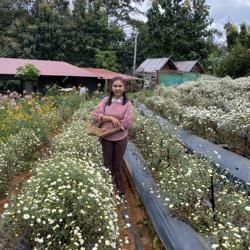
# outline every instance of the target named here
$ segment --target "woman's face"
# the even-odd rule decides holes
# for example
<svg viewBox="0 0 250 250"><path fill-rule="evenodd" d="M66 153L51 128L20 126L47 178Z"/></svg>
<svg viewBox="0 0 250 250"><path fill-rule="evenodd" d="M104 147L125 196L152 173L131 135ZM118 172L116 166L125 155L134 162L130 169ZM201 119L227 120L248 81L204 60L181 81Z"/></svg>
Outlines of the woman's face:
<svg viewBox="0 0 250 250"><path fill-rule="evenodd" d="M125 90L125 88L123 82L119 80L117 80L113 82L112 86L112 90L114 94L115 97L121 97Z"/></svg>

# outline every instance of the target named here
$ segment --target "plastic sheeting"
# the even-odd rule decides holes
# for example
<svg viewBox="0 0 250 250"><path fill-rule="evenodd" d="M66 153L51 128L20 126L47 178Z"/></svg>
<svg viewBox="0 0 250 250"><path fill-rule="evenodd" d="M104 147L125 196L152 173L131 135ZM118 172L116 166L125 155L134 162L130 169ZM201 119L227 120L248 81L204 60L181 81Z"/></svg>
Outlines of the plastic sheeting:
<svg viewBox="0 0 250 250"><path fill-rule="evenodd" d="M127 163L128 168L137 190L143 202L149 216L158 235L166 249L171 250L194 250L209 249L205 242L200 235L193 230L190 226L181 221L176 218L172 217L169 211L162 203L153 190L156 190L156 185L149 171L143 162L141 155L132 142L129 142L124 157Z"/></svg>
<svg viewBox="0 0 250 250"><path fill-rule="evenodd" d="M126 224L129 223L131 225L129 229L129 230L133 237L134 241L134 250L143 250L143 249L140 242L139 236L137 234L135 227L133 223L130 219L128 211L128 209L124 209L122 212L122 215L124 220Z"/></svg>
<svg viewBox="0 0 250 250"><path fill-rule="evenodd" d="M225 149L221 146L213 143L207 140L191 134L184 130L178 128L174 125L165 119L155 114L151 111L143 104L136 102L136 104L142 115L146 115L153 116L162 128L176 135L177 138L190 150L201 155L206 157L213 162L216 167L221 170L226 170L230 176L234 179L240 180L244 184L246 188L248 193L250 193L250 160L246 158L235 153Z"/></svg>

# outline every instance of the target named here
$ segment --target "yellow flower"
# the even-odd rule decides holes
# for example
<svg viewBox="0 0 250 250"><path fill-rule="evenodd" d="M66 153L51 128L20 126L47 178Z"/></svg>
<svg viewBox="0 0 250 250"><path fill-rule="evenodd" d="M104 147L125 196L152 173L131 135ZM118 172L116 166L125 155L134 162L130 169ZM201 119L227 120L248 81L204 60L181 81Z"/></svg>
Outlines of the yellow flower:
<svg viewBox="0 0 250 250"><path fill-rule="evenodd" d="M43 113L43 110L39 107L37 110L38 113Z"/></svg>

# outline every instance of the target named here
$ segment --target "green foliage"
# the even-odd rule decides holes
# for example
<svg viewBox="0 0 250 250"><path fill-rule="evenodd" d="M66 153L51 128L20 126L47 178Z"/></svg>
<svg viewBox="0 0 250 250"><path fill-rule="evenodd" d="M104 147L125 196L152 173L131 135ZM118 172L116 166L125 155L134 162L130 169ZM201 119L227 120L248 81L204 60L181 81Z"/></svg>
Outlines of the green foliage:
<svg viewBox="0 0 250 250"><path fill-rule="evenodd" d="M223 76L228 75L234 78L244 76L248 74L250 69L250 54L249 50L250 44L250 31L248 26L244 23L240 25L240 33L236 25L229 23L228 22L225 26L227 42L227 52L221 59L220 65L216 71L219 76Z"/></svg>
<svg viewBox="0 0 250 250"><path fill-rule="evenodd" d="M206 72L212 75L216 75L221 64L222 59L225 54L226 48L223 46L216 45L212 45L211 47L211 51L208 55L206 59L203 62L203 66L206 70Z"/></svg>
<svg viewBox="0 0 250 250"><path fill-rule="evenodd" d="M98 49L97 48L95 56L97 67L98 67L115 71L117 70L117 62L116 64L117 59L116 55L114 51L102 51Z"/></svg>
<svg viewBox="0 0 250 250"><path fill-rule="evenodd" d="M224 58L222 60L219 68L218 69L218 75L223 76L228 75L234 78L244 76L248 74L250 69L250 51L245 48L242 44L238 42L235 46L231 48Z"/></svg>
<svg viewBox="0 0 250 250"><path fill-rule="evenodd" d="M228 24L225 24L224 28L226 32L227 46L229 49L235 45L236 45L238 37L238 29L236 25L230 23L226 23Z"/></svg>
<svg viewBox="0 0 250 250"><path fill-rule="evenodd" d="M25 161L31 160L34 156L34 153L37 149L41 142L36 135L36 133L31 129L26 128L22 128L18 134L11 136L9 140L5 143L0 145L0 152L1 150L0 156L1 160L0 167L0 195L1 199L5 197L9 182L13 176L21 171L25 170Z"/></svg>
<svg viewBox="0 0 250 250"><path fill-rule="evenodd" d="M238 27L236 25L229 22L225 24L224 28L226 32L227 46L229 50L231 49L238 44L238 43L242 45L243 47L248 48L250 47L250 30L249 26L245 23L242 23L240 26L240 31L238 31Z"/></svg>
<svg viewBox="0 0 250 250"><path fill-rule="evenodd" d="M57 97L59 93L59 86L55 84L51 85L47 85L45 88L46 96L50 96Z"/></svg>
<svg viewBox="0 0 250 250"><path fill-rule="evenodd" d="M18 67L16 70L17 75L20 79L25 80L37 80L40 75L40 71L32 64L26 64L26 65Z"/></svg>
<svg viewBox="0 0 250 250"><path fill-rule="evenodd" d="M13 91L17 91L17 93L20 89L20 81L18 80L1 80L0 83L0 92L6 92L8 90Z"/></svg>
<svg viewBox="0 0 250 250"><path fill-rule="evenodd" d="M5 9L1 8L0 13L5 21L0 28L0 55L9 57L28 58L58 60L64 60L79 66L98 67L110 67L117 70L126 71L131 68L133 57L133 48L131 45L130 37L126 37L122 27L127 23L132 23L129 13L137 8L129 6L132 1L101 1L97 0L91 1L79 0L73 1L73 10L70 12L68 0L45 1L17 0L4 0L3 5ZM120 59L125 54L126 58Z"/></svg>
<svg viewBox="0 0 250 250"><path fill-rule="evenodd" d="M20 112L15 114L15 109L1 103L4 108L0 114L0 119L4 121L0 127L0 159L1 157L0 166L0 198L4 198L8 187L8 184L11 179L15 175L22 171L26 170L29 162L38 156L34 154L41 144L49 140L52 133L56 132L61 127L63 123L68 121L71 117L76 109L78 109L82 98L77 93L67 96L43 97L41 100L25 98L17 100L18 108ZM14 116L6 116L3 114L13 114Z"/></svg>
<svg viewBox="0 0 250 250"><path fill-rule="evenodd" d="M248 25L244 23L240 25L240 27L239 40L242 45L247 48L250 48L250 30L249 26L246 26Z"/></svg>

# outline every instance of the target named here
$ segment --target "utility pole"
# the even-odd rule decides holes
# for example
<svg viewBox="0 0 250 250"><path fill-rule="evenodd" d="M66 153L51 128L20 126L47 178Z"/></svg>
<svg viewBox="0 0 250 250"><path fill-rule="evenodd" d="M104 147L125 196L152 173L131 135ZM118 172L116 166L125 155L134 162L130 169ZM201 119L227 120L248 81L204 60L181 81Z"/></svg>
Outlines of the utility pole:
<svg viewBox="0 0 250 250"><path fill-rule="evenodd" d="M136 67L136 62L137 48L138 34L138 32L136 32L135 39L134 54L133 69L133 75L135 75Z"/></svg>

